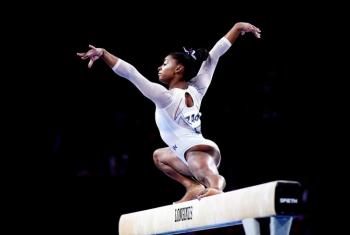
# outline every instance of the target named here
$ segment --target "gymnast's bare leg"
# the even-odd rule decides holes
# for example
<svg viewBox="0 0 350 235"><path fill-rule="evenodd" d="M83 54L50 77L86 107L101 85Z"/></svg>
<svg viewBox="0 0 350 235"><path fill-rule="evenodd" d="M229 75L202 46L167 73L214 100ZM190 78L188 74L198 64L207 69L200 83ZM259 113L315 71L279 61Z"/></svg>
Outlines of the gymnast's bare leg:
<svg viewBox="0 0 350 235"><path fill-rule="evenodd" d="M168 176L181 184L186 188L186 193L179 201L175 202L178 203L195 199L205 190L205 187L199 182L192 178L193 176L189 169L189 167L182 162L170 149L169 147L165 147L167 148L162 148L155 150L153 154L153 158L154 162L158 169L159 169L163 172Z"/></svg>
<svg viewBox="0 0 350 235"><path fill-rule="evenodd" d="M189 169L192 175L202 184L206 187L197 197L199 199L205 197L222 193L226 185L224 177L219 174L218 169L221 159L221 155L219 151L214 148L207 145L197 145L188 150L185 155L187 160Z"/></svg>
<svg viewBox="0 0 350 235"><path fill-rule="evenodd" d="M153 157L156 166L169 177L180 183L186 188L186 192L182 199L180 199L177 203L213 195L222 193L225 186L225 179L218 173L217 166L219 164L221 157L219 152L210 146L200 145L196 145L186 152L186 157L188 162L188 166L183 163L168 147L159 149L154 152Z"/></svg>

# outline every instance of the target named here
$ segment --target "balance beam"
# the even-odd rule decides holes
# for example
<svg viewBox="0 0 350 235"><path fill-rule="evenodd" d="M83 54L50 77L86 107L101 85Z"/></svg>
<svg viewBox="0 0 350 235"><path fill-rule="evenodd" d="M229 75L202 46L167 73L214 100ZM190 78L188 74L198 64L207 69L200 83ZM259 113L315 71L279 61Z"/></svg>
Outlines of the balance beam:
<svg viewBox="0 0 350 235"><path fill-rule="evenodd" d="M169 205L122 215L119 220L119 235L126 235L157 234L176 234L188 232L228 226L239 224L250 219L267 217L290 216L299 212L301 201L302 192L300 183L293 181L287 181L279 180L227 192L220 194L176 204ZM292 220L289 220L289 229ZM282 224L277 222L275 220L274 224Z"/></svg>

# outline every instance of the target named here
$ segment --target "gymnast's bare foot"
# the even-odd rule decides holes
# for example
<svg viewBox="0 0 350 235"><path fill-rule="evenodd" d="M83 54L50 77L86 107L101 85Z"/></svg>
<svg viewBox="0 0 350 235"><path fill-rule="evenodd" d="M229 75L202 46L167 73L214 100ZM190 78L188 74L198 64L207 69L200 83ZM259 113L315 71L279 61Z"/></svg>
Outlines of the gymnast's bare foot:
<svg viewBox="0 0 350 235"><path fill-rule="evenodd" d="M174 204L183 202L191 200L198 198L198 195L205 190L205 187L201 184L194 184L194 185L187 189L187 190L184 196L179 201L172 203Z"/></svg>
<svg viewBox="0 0 350 235"><path fill-rule="evenodd" d="M223 191L218 189L212 188L207 188L203 190L197 197L197 199L199 199L200 201L201 198L210 196L223 193Z"/></svg>

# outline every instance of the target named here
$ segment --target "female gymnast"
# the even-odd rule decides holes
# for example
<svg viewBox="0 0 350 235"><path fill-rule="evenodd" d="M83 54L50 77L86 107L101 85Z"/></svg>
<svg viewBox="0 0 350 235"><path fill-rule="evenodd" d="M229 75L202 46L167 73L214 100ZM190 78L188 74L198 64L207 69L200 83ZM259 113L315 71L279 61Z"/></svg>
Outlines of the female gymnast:
<svg viewBox="0 0 350 235"><path fill-rule="evenodd" d="M259 39L261 30L248 22L238 22L219 40L209 52L204 49L193 50L184 48L183 52L174 52L165 57L163 64L158 67L158 73L159 81L167 86L149 81L135 69L132 65L112 54L103 48L99 48L89 45L90 49L86 52L76 54L84 60L89 59L88 67L91 68L94 62L100 58L118 75L127 79L135 85L145 97L149 98L155 105L155 120L162 139L168 147L158 149L154 151L153 158L155 165L169 177L183 185L186 189L186 193L177 203L222 193L226 184L224 177L219 174L218 169L221 159L220 150L216 143L204 137L201 132L201 102L210 84L219 59L230 47L241 34L252 33Z"/></svg>

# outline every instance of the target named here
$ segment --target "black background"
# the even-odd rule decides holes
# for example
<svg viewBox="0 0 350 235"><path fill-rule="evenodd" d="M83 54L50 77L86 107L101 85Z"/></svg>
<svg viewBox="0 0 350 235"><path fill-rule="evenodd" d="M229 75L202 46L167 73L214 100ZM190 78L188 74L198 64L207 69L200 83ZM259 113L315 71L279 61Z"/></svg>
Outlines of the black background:
<svg viewBox="0 0 350 235"><path fill-rule="evenodd" d="M132 64L150 80L157 82L157 68L170 51L181 50L182 46L211 48L237 21L251 22L262 30L262 39L256 39L250 34L240 37L220 60L211 85L202 103L202 128L204 136L216 142L223 153L220 172L227 180L227 191L275 180L295 180L302 183L307 201L304 215L297 219L291 234L316 234L320 220L321 190L326 178L321 176L332 168L319 156L329 151L328 143L325 136L330 127L324 124L331 111L324 100L325 83L319 78L325 73L322 55L326 50L314 33L327 24L319 20L317 11L312 12L298 5L262 5L229 3L217 1L210 3L180 1L157 3L119 2L84 4L53 3L37 6L22 7L20 14L23 20L17 28L21 35L15 39L24 59L12 70L13 78L22 71L26 74L12 84L16 104L11 108L13 114L10 139L15 140L11 146L11 175L20 175L23 211L25 215L36 208L39 215L31 227L44 232L69 230L79 234L92 231L97 234L117 234L117 225L120 214L171 204L184 194L183 188L158 171L152 161L152 153L157 148L164 147L154 121L154 106L129 82L117 76L100 60L89 70L86 61L80 61L75 52L87 51L89 44L104 48ZM229 230L209 232L201 234L230 234Z"/></svg>

